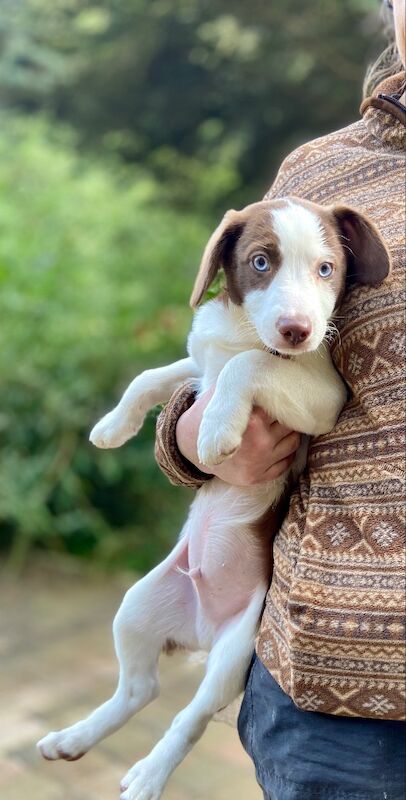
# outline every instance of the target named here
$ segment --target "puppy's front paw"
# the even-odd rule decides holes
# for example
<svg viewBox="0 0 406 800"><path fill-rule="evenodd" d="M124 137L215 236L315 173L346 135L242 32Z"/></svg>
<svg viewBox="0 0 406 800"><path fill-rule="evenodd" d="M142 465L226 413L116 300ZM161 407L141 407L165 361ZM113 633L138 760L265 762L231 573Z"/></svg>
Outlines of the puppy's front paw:
<svg viewBox="0 0 406 800"><path fill-rule="evenodd" d="M220 464L225 460L234 454L241 444L242 438L241 434L230 426L225 426L224 423L220 424L210 417L212 415L203 415L198 437L197 447L199 460L201 463L208 467Z"/></svg>
<svg viewBox="0 0 406 800"><path fill-rule="evenodd" d="M85 754L91 745L80 726L80 722L78 724L60 731L51 732L37 743L37 747L42 756L47 760L52 760L63 759L69 761L77 760Z"/></svg>
<svg viewBox="0 0 406 800"><path fill-rule="evenodd" d="M116 409L114 409L107 414L95 425L90 434L89 439L96 446L103 449L119 447L138 432L142 424L142 419L138 422L132 419L130 423L126 417Z"/></svg>
<svg viewBox="0 0 406 800"><path fill-rule="evenodd" d="M164 763L156 764L150 756L140 761L132 767L122 781L120 787L121 791L120 800L159 800L164 789L168 775Z"/></svg>

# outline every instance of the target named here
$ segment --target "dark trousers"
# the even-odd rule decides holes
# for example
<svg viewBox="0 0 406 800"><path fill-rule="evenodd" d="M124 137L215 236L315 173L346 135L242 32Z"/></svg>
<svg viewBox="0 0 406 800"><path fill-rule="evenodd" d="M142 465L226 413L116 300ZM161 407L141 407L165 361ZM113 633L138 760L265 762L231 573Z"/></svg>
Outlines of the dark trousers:
<svg viewBox="0 0 406 800"><path fill-rule="evenodd" d="M238 723L241 741L254 762L258 782L263 790L265 800L406 800L406 722L342 717L299 710L281 689L256 656L251 667Z"/></svg>

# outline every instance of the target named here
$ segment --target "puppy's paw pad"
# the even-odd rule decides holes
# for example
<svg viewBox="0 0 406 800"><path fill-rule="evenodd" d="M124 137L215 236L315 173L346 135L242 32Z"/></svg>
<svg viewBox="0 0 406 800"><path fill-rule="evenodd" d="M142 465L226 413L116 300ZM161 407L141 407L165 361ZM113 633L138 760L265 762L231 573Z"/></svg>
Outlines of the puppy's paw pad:
<svg viewBox="0 0 406 800"><path fill-rule="evenodd" d="M47 760L53 760L62 759L70 761L78 760L88 751L88 746L84 741L83 737L78 733L63 731L51 732L37 743L38 752Z"/></svg>

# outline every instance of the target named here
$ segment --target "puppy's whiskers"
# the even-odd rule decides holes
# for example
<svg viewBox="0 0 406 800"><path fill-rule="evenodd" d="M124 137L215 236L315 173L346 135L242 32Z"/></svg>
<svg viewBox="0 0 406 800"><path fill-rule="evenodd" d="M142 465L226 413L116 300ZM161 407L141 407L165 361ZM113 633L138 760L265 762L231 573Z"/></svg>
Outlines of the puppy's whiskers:
<svg viewBox="0 0 406 800"><path fill-rule="evenodd" d="M333 345L337 340L341 346L341 337L340 332L334 322L330 320L327 326L326 331L324 337L324 342L328 345Z"/></svg>

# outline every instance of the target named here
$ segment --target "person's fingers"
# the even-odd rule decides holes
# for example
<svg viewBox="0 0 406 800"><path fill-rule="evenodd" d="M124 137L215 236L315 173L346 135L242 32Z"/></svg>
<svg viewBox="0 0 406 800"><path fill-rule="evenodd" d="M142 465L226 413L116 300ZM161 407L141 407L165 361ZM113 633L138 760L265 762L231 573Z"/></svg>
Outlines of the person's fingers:
<svg viewBox="0 0 406 800"><path fill-rule="evenodd" d="M300 442L300 434L292 432L281 441L275 449L270 449L269 439L262 439L258 444L257 448L253 449L252 442L243 446L230 458L213 469L215 475L228 483L244 486L267 482L278 477L287 470L293 461Z"/></svg>
<svg viewBox="0 0 406 800"><path fill-rule="evenodd" d="M281 439L274 447L272 453L272 462L276 463L292 455L294 455L300 444L300 434L293 431Z"/></svg>
<svg viewBox="0 0 406 800"><path fill-rule="evenodd" d="M280 476L289 469L294 459L294 453L286 458L274 464L266 470L258 481L255 482L259 483L263 483L274 480Z"/></svg>
<svg viewBox="0 0 406 800"><path fill-rule="evenodd" d="M292 429L288 428L271 418L261 409L255 408L251 415L245 432L243 437L242 446L246 444L249 448L253 442L255 446L262 441L269 447L273 448L279 441L292 432Z"/></svg>
<svg viewBox="0 0 406 800"><path fill-rule="evenodd" d="M292 429L286 427L280 423L272 417L262 408L255 405L251 413L250 420L254 421L263 422L269 428L275 432L275 437L281 438L291 431Z"/></svg>
<svg viewBox="0 0 406 800"><path fill-rule="evenodd" d="M292 429L285 426L277 421L273 421L270 427L270 431L274 439L275 445L277 443L288 435L292 433Z"/></svg>
<svg viewBox="0 0 406 800"><path fill-rule="evenodd" d="M275 422L275 430L265 421L266 417L254 413L251 417L249 429L244 436L240 448L226 461L211 469L215 475L228 483L236 485L251 485L274 479L280 475L291 463L300 441L300 435Z"/></svg>

